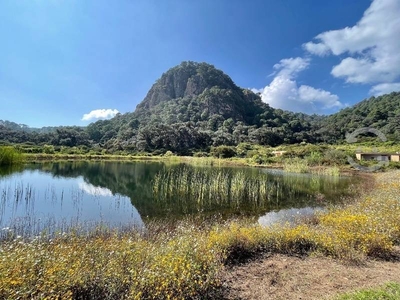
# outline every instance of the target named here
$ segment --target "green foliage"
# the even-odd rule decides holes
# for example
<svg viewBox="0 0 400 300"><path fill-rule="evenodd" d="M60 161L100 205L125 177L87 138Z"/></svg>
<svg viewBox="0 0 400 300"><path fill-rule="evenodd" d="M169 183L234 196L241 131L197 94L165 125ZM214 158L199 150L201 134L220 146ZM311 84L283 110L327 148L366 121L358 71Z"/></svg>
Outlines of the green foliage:
<svg viewBox="0 0 400 300"><path fill-rule="evenodd" d="M17 151L14 147L8 146L0 146L0 166L8 166L21 163L25 160L24 159L21 153Z"/></svg>
<svg viewBox="0 0 400 300"><path fill-rule="evenodd" d="M174 156L173 152L168 150L169 151L165 152L164 156L166 157L170 157Z"/></svg>
<svg viewBox="0 0 400 300"><path fill-rule="evenodd" d="M230 146L220 146L216 147L211 147L210 153L213 157L222 158L230 158L235 156L236 154L235 148Z"/></svg>
<svg viewBox="0 0 400 300"><path fill-rule="evenodd" d="M400 92L392 92L392 93L368 99L360 102L352 107L344 109L339 112L328 117L322 122L321 127L323 130L324 139L329 142L336 142L344 139L346 132L352 132L357 129L364 127L372 127L380 130L389 138L395 141L400 141ZM364 135L364 137L371 137L375 140L378 138L374 135ZM358 137L362 139L362 135Z"/></svg>
<svg viewBox="0 0 400 300"><path fill-rule="evenodd" d="M306 157L306 159L309 165L314 166L321 165L323 160L323 156L321 152L313 151L310 155Z"/></svg>
<svg viewBox="0 0 400 300"><path fill-rule="evenodd" d="M333 165L342 165L346 164L347 160L347 155L342 151L334 149L330 149L324 153L324 157L323 159L326 164Z"/></svg>
<svg viewBox="0 0 400 300"><path fill-rule="evenodd" d="M324 174L330 176L336 176L336 177L340 176L340 171L339 167L335 166L331 166L333 167L329 167L324 170Z"/></svg>
<svg viewBox="0 0 400 300"><path fill-rule="evenodd" d="M55 153L55 149L53 145L44 145L43 148L43 153L49 154L53 154Z"/></svg>
<svg viewBox="0 0 400 300"><path fill-rule="evenodd" d="M193 157L209 157L209 153L205 152L195 152L193 155Z"/></svg>
<svg viewBox="0 0 400 300"><path fill-rule="evenodd" d="M288 158L284 160L284 166L283 168L285 172L296 173L308 173L310 170L307 160L302 159L298 157L294 157L296 158Z"/></svg>

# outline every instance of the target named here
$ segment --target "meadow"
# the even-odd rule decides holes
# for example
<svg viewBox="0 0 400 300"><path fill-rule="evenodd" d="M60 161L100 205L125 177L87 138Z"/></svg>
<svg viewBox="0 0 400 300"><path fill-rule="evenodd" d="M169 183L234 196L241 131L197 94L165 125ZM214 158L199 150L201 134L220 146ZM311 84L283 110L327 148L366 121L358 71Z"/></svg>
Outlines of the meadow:
<svg viewBox="0 0 400 300"><path fill-rule="evenodd" d="M225 265L234 264L266 252L279 253L290 255L305 255L318 254L358 264L371 258L393 259L394 247L400 243L400 194L399 170L373 175L373 179L366 177L366 182L359 187L360 193L354 200L343 206L333 207L312 217L301 220L296 224L267 227L262 227L249 218L224 221L216 219L188 219L171 223L149 223L145 231L126 230L116 231L100 228L86 234L60 233L50 239L45 236L39 236L33 239L23 239L7 229L8 235L0 244L0 298L6 299L190 299L217 298L222 284L219 274Z"/></svg>

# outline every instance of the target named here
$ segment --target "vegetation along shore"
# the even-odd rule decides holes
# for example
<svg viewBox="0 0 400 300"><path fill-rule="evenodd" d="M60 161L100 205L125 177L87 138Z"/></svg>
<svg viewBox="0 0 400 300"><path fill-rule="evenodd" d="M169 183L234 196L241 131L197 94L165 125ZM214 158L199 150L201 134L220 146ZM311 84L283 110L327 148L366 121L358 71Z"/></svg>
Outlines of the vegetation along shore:
<svg viewBox="0 0 400 300"><path fill-rule="evenodd" d="M52 239L42 237L26 240L11 233L1 242L0 261L0 297L4 299L28 298L99 299L152 299L185 298L189 299L227 297L233 292L225 279L229 269L252 258L259 258L267 254L278 254L305 258L326 257L344 264L356 264L361 269L374 260L390 261L398 267L399 254L397 248L400 241L400 227L399 170L368 176L355 200L343 206L332 208L292 225L262 227L250 219L224 221L187 219L176 224L151 223L145 231L112 231L100 228L85 235L60 233ZM365 282L357 288L369 285Z"/></svg>

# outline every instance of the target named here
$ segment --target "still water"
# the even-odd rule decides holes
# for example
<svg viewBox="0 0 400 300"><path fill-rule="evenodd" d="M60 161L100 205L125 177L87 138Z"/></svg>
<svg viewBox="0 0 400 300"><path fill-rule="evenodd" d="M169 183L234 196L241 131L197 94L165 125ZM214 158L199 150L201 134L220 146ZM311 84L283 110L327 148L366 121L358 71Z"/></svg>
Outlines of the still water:
<svg viewBox="0 0 400 300"><path fill-rule="evenodd" d="M10 231L23 236L67 231L71 228L82 228L87 230L100 225L111 227L133 227L144 228L147 220L179 218L189 215L211 215L218 214L226 218L241 215L259 217L260 223L268 224L288 212L295 214L309 212L316 208L339 202L349 193L349 187L356 182L357 178L290 174L270 170L238 167L201 167L182 164L167 164L160 162L57 162L32 164L17 168L0 170L0 237L4 237Z"/></svg>

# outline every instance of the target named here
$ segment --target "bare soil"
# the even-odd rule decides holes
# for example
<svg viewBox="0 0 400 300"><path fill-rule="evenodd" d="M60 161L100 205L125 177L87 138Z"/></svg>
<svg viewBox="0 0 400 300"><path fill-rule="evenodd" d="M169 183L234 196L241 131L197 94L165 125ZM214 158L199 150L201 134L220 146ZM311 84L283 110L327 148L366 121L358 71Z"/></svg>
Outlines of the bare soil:
<svg viewBox="0 0 400 300"><path fill-rule="evenodd" d="M224 299L330 299L340 293L378 286L390 282L400 282L400 261L390 261L368 260L360 266L324 257L296 257L274 254L240 265L226 267L223 273Z"/></svg>

